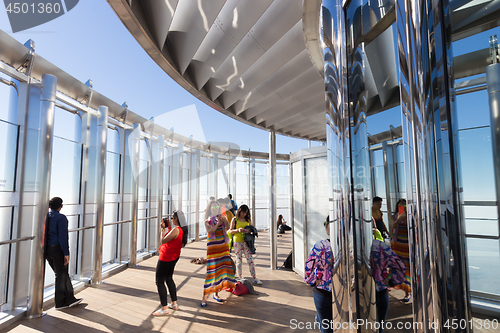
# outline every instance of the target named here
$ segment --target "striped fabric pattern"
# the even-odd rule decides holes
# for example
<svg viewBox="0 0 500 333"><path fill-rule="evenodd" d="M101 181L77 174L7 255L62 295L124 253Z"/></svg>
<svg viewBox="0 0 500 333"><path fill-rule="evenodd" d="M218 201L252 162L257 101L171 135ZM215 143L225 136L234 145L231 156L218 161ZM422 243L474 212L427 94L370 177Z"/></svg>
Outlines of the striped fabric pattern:
<svg viewBox="0 0 500 333"><path fill-rule="evenodd" d="M405 275L405 279L404 283L396 287L397 290L399 288L411 294L411 287L410 264L409 254L408 233L408 229L407 224L403 222L398 224L394 230L394 234L393 241L391 245L392 249L399 257L404 264L406 269Z"/></svg>
<svg viewBox="0 0 500 333"><path fill-rule="evenodd" d="M232 265L227 243L225 241L222 226L215 231L215 240L213 237L209 237L207 241L207 266L206 279L204 285L204 295L218 292L226 288L234 288L235 282L234 271Z"/></svg>

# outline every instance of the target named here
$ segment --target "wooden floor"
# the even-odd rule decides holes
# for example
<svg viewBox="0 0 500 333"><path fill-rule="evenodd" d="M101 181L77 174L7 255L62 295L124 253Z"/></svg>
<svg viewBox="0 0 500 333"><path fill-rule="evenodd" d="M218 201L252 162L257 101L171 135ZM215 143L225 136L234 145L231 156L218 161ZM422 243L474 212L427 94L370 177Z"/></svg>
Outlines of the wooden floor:
<svg viewBox="0 0 500 333"><path fill-rule="evenodd" d="M206 308L200 308L206 265L198 265L190 263L191 259L206 255L206 242L202 241L189 244L182 250L181 258L177 264L174 275L174 279L177 286L179 310L172 311L170 315L156 318L151 315L160 305L155 283L156 256L141 262L136 268L130 268L106 279L101 286L85 288L75 296L84 298L82 304L74 308L57 312L53 307L46 309L47 315L41 318L28 320L24 319L8 327L8 332L63 332L75 333L86 332L146 332L150 331L173 332L275 332L290 331L290 319L294 318L302 322L314 322L315 312L311 289L293 271L269 270L269 240L267 232L261 232L256 244L257 253L254 257L257 275L264 285L254 287L259 295L236 296L224 291L219 294L225 301L222 305L210 298ZM278 239L278 262L282 264L291 249L291 232ZM248 266L244 259L243 270L244 277L250 277ZM308 330L295 330L299 332L308 332Z"/></svg>
<svg viewBox="0 0 500 333"><path fill-rule="evenodd" d="M219 294L226 301L221 304L210 298L206 308L200 308L206 266L189 263L191 259L206 256L206 242L202 241L189 244L184 248L175 270L174 279L177 285L179 310L171 311L169 315L157 318L150 315L160 306L155 283L156 256L141 262L136 268L130 268L104 280L103 284L97 287L89 287L79 292L76 296L84 298L82 304L74 308L61 311L57 311L52 307L46 309L47 315L41 318L28 320L23 319L8 327L7 332L66 332L70 333L91 332L147 332L151 331L174 332L318 332L318 330L294 329L293 321L314 324L315 310L311 288L307 285L293 271L269 269L269 232L261 232L256 244L257 253L254 257L258 278L263 282L263 286L254 286L259 295L236 296L224 291ZM412 323L412 306L401 301L404 295L402 291L392 290L390 294L390 307L387 320L393 324L393 328L390 332L414 332L410 329L396 329L397 322ZM291 249L291 232L278 239L278 261L281 265ZM250 278L248 266L244 261L243 268L244 277ZM498 330L476 330L474 332L498 332Z"/></svg>

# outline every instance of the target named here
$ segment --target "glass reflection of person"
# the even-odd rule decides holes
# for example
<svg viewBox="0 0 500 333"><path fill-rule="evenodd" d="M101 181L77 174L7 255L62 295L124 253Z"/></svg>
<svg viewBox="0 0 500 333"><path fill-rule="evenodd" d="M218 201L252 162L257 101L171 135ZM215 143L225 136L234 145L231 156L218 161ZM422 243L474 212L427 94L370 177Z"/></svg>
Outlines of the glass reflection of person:
<svg viewBox="0 0 500 333"><path fill-rule="evenodd" d="M333 328L330 323L333 321L332 294L332 272L334 259L330 243L330 239L325 239L318 242L314 245L306 262L305 269L305 276L304 281L313 287L313 298L317 312L315 320L320 324L320 329L321 333L328 333L333 332ZM327 235L330 236L329 216L323 224Z"/></svg>
<svg viewBox="0 0 500 333"><path fill-rule="evenodd" d="M375 281L376 291L377 321L380 325L379 333L383 333L384 331L385 322L389 308L389 297L388 288L394 286L403 282L405 278L405 267L403 263L400 259L385 242L381 241L374 236L379 233L379 231L375 228L373 228L374 235L370 256L372 275Z"/></svg>
<svg viewBox="0 0 500 333"><path fill-rule="evenodd" d="M235 282L234 273L228 247L228 239L225 222L226 217L220 213L220 204L216 201L210 201L205 212L205 227L207 231L207 265L206 278L204 284L203 298L200 304L202 308L207 306L207 298L212 293L214 294L213 298L218 302L223 302L218 293L222 290L228 288L234 288Z"/></svg>
<svg viewBox="0 0 500 333"><path fill-rule="evenodd" d="M398 256L404 264L406 269L405 280L394 288L397 289L401 289L405 291L405 296L403 300L405 302L409 302L411 298L411 286L410 265L409 252L408 233L408 229L406 207L406 199L400 199L397 203L397 209L394 214L393 235L391 243L391 246L393 250Z"/></svg>
<svg viewBox="0 0 500 333"><path fill-rule="evenodd" d="M381 210L382 203L383 199L377 196L376 195L373 199L372 204L372 216L374 223L374 227L378 229L382 234L385 238L390 238L390 234L383 220L383 214Z"/></svg>

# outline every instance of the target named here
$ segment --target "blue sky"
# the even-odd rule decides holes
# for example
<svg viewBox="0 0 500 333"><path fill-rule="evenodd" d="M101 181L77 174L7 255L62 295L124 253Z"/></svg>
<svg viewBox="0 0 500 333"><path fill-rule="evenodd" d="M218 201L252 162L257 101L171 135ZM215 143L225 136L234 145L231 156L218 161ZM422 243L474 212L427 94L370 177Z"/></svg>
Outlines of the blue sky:
<svg viewBox="0 0 500 333"><path fill-rule="evenodd" d="M167 112L195 104L206 140L214 142L234 142L242 149L246 150L250 148L256 151L269 151L269 135L267 131L257 129L232 119L207 106L175 83L147 54L127 30L106 1L80 1L76 7L64 15L48 23L17 33L13 33L5 10L0 10L0 29L22 43L30 39L35 40L35 52L84 83L89 79L93 81L94 89L120 104L126 101L130 110L147 118L160 116ZM277 135L277 152L282 153L293 152L307 147L308 141ZM186 124L191 118L179 116L169 118L175 131L188 137L192 134L196 137L199 131L199 125L193 128L194 134Z"/></svg>

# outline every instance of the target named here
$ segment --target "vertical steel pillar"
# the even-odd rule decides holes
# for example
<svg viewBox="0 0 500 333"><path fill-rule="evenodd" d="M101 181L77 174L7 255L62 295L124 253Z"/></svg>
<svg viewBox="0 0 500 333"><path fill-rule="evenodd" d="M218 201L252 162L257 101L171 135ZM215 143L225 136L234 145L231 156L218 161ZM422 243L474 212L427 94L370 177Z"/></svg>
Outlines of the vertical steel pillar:
<svg viewBox="0 0 500 333"><path fill-rule="evenodd" d="M248 201L248 205L251 205L251 164L250 153L248 157L248 163L247 161L248 166L247 175L247 183Z"/></svg>
<svg viewBox="0 0 500 333"><path fill-rule="evenodd" d="M200 179L201 165L200 167L201 161L201 154L199 149L196 149L196 194L195 221L195 240L197 241L199 240L200 230Z"/></svg>
<svg viewBox="0 0 500 333"><path fill-rule="evenodd" d="M179 164L178 175L178 185L179 183L178 190L178 206L177 210L181 210L183 209L182 205L183 175L183 157L184 151L183 144L179 142L178 147Z"/></svg>
<svg viewBox="0 0 500 333"><path fill-rule="evenodd" d="M216 201L218 198L218 172L219 168L218 163L218 154L214 152L212 161L213 165L212 169L214 180L214 194Z"/></svg>
<svg viewBox="0 0 500 333"><path fill-rule="evenodd" d="M255 172L256 174L255 165L255 159L252 158L250 163L251 165L251 203L252 215L253 221L256 221L256 206L255 187Z"/></svg>
<svg viewBox="0 0 500 333"><path fill-rule="evenodd" d="M130 150L131 150L131 155L130 157L132 166L132 170L134 170L133 178L132 191L132 207L131 218L130 251L130 256L129 267L135 267L137 263L137 236L138 202L139 171L140 147L140 142L141 138L140 133L141 126L137 123L133 123L133 132L129 135L133 136L129 142L132 146Z"/></svg>
<svg viewBox="0 0 500 333"><path fill-rule="evenodd" d="M173 170L174 164L174 148L173 146L169 148L169 187L168 185L169 191L169 211L165 214L170 214L173 210L173 200L174 182L174 178L173 180L174 174Z"/></svg>
<svg viewBox="0 0 500 333"><path fill-rule="evenodd" d="M408 238L409 243L414 317L415 322L466 322L472 320L469 289L467 257L467 247L462 207L462 191L457 118L455 100L452 44L450 0L438 0L429 2L412 0L396 0L396 11L399 54L400 85L403 127L403 143L405 158L407 200ZM418 332L427 332L433 330L425 325ZM471 329L467 326L457 330L466 333Z"/></svg>
<svg viewBox="0 0 500 333"><path fill-rule="evenodd" d="M390 148L388 153L388 148L387 141L383 141L382 144L383 156L385 181L386 193L386 203L387 209L388 221L386 221L389 232L392 232L392 227L390 217L393 211L391 193L391 186L390 177L394 176L389 170L393 170L389 164L393 162L391 157L392 153L392 148ZM374 193L376 192L371 192Z"/></svg>
<svg viewBox="0 0 500 333"><path fill-rule="evenodd" d="M270 146L269 151L269 184L270 188L269 199L269 204L270 210L269 214L270 242L270 246L271 254L270 259L271 269L277 269L277 230L275 222L276 222L277 205L276 190L276 135L274 129L270 131L269 138L269 142Z"/></svg>
<svg viewBox="0 0 500 333"><path fill-rule="evenodd" d="M26 314L27 318L35 318L43 315L44 268L44 245L45 221L48 208L52 155L53 131L57 81L57 77L49 74L42 75L40 106L40 132L38 169L37 171L38 195L38 200L35 207L36 213L33 225L33 234L35 237L32 243L30 260L30 272L29 295Z"/></svg>
<svg viewBox="0 0 500 333"><path fill-rule="evenodd" d="M292 249L294 249L294 238L295 240L294 231L295 233L294 224L294 209L293 188L293 172L291 160L291 153L290 151L288 163L289 161L289 201L290 219L289 217L290 226L292 229ZM292 263L294 263L294 261L292 258Z"/></svg>
<svg viewBox="0 0 500 333"><path fill-rule="evenodd" d="M236 156L233 161L233 185L232 192L229 192L233 194L233 199L236 203L237 193L236 187L237 173L237 165Z"/></svg>
<svg viewBox="0 0 500 333"><path fill-rule="evenodd" d="M490 113L490 121L491 137L493 153L493 162L494 166L497 203L500 199L500 154L498 154L500 147L500 63L496 63L486 67L486 72ZM497 208L498 216L500 216L500 205L497 204Z"/></svg>
<svg viewBox="0 0 500 333"><path fill-rule="evenodd" d="M158 180L158 196L157 225L160 226L162 222L163 212L163 199L164 177L164 136L159 134L158 139L158 143L159 157L158 164L159 168L158 175L159 175ZM161 244L161 234L158 227L156 231L157 233L157 245L156 247L158 255L159 253L159 248Z"/></svg>
<svg viewBox="0 0 500 333"><path fill-rule="evenodd" d="M105 187L106 165L107 134L108 118L108 107L104 106L100 106L99 109L100 115L98 120L97 143L97 152L98 154L97 165L96 199L97 207L95 237L94 259L93 262L94 266L92 284L102 284L102 264L103 242L104 216Z"/></svg>

